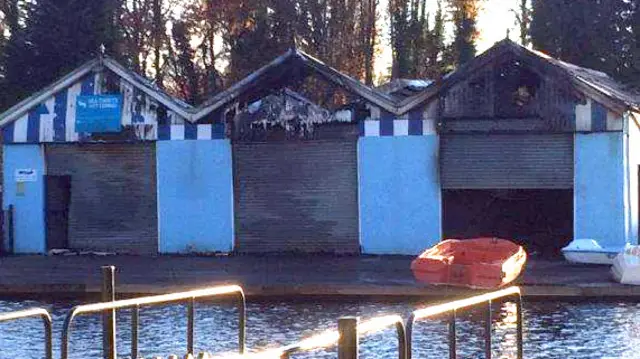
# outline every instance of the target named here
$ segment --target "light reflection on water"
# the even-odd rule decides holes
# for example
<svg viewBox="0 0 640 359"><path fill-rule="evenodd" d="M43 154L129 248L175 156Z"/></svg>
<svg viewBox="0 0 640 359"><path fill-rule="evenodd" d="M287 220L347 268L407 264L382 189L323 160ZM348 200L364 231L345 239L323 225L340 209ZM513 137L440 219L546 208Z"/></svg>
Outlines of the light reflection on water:
<svg viewBox="0 0 640 359"><path fill-rule="evenodd" d="M603 302L596 303L524 302L524 321L525 358L588 358L618 358L633 359L640 358L640 304ZM254 352L291 343L324 330L335 328L339 315L358 315L363 320L381 315L398 314L404 317L419 306L411 303L339 302L301 302L249 303L247 310L247 347ZM183 305L159 308L143 309L140 314L140 355L148 358L155 355L184 354L186 343L186 309ZM197 306L196 319L196 350L220 354L234 352L237 347L237 313L233 305L211 305L202 303ZM42 358L42 337L40 320L32 320L0 325L0 359ZM447 326L443 320L416 322L414 336L414 358L447 357ZM516 324L515 303L506 303L494 311L493 352L494 358L516 358ZM101 341L99 316L78 317L73 327L70 357L74 359L101 358ZM483 358L484 328L482 311L459 315L458 330L459 358ZM397 358L397 342L394 328L362 338L360 352L362 359ZM50 309L54 320L55 358L59 357L59 340L64 317L70 308L77 303L65 302L53 304L33 301L0 301L0 312L4 312L38 306ZM130 317L127 311L118 315L118 351L121 357L127 357L130 349ZM297 354L292 358L336 358L336 349Z"/></svg>

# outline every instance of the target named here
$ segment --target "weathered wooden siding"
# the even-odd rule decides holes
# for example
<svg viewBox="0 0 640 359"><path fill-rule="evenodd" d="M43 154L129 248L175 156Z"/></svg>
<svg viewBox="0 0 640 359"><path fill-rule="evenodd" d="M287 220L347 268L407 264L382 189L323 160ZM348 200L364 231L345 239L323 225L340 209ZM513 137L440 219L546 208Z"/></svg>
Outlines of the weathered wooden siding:
<svg viewBox="0 0 640 359"><path fill-rule="evenodd" d="M570 132L575 130L575 116L574 111L577 100L566 87L561 86L562 81L552 81L551 78L537 70L533 70L523 62L508 58L499 60L470 77L455 84L444 92L441 98L441 116L445 127L448 119L481 119L502 120L501 124L497 125L502 131L513 131L530 130L552 132ZM459 131L473 131L478 124L474 122L459 122L455 129ZM515 122L512 129L510 119L531 119L533 128L522 128L523 124ZM464 128L467 123L471 128Z"/></svg>
<svg viewBox="0 0 640 359"><path fill-rule="evenodd" d="M69 216L69 244L71 248L82 250L111 251L121 253L156 254L158 249L155 143L141 143L139 144L50 144L45 147L47 168L48 175L71 175L71 196Z"/></svg>
<svg viewBox="0 0 640 359"><path fill-rule="evenodd" d="M234 143L233 148L235 205L236 250L240 252L266 252L289 251L355 253L359 252L358 225L356 141L337 141L279 142L271 143Z"/></svg>

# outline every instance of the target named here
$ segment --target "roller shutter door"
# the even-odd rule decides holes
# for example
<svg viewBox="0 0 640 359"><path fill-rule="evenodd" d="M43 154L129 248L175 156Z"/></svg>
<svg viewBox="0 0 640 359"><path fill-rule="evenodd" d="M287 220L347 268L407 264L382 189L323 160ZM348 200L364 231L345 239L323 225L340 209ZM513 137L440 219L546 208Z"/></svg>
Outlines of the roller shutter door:
<svg viewBox="0 0 640 359"><path fill-rule="evenodd" d="M47 174L54 176L71 175L68 227L68 240L70 249L103 251L140 254L156 254L158 249L155 143L141 143L137 144L59 144L46 146Z"/></svg>
<svg viewBox="0 0 640 359"><path fill-rule="evenodd" d="M236 250L240 252L282 252L289 251L312 252L359 253L357 189L357 162L355 141L310 141L297 143L238 143L233 145L235 201Z"/></svg>
<svg viewBox="0 0 640 359"><path fill-rule="evenodd" d="M573 187L573 136L569 134L492 134L488 135L470 134L442 135L440 147L441 180L443 189L568 189Z"/></svg>

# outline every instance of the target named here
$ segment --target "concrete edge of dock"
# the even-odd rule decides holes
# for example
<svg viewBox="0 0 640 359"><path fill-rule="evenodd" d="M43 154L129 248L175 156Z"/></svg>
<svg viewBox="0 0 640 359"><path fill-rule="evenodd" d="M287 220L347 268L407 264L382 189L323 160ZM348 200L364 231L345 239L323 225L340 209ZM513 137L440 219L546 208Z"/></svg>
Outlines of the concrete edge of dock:
<svg viewBox="0 0 640 359"><path fill-rule="evenodd" d="M482 290L444 286L376 285L349 285L308 284L304 285L255 285L243 286L247 297L268 298L341 297L373 297L401 299L436 298L450 298L474 295L483 292ZM564 299L568 300L620 298L633 300L640 299L640 286L628 286L615 283L608 284L600 283L592 285L521 285L523 297L531 299ZM8 298L14 297L68 298L99 295L101 286L81 284L23 284L10 285L2 284L0 288L0 297ZM194 289L194 286L170 285L121 284L116 286L117 293L124 296L131 296L161 294ZM200 287L230 283L218 283L204 284Z"/></svg>

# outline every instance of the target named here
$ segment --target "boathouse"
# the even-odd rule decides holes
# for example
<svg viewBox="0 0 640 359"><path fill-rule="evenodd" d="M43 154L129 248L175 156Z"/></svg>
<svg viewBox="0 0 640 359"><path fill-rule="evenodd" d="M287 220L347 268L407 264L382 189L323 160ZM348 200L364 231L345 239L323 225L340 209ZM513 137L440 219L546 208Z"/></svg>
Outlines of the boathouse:
<svg viewBox="0 0 640 359"><path fill-rule="evenodd" d="M437 150L430 154L437 159L437 184L440 194L440 219L432 223L445 238L465 238L483 236L497 236L514 239L525 244L529 253L555 254L573 238L593 238L607 246L619 248L626 243L638 243L638 182L640 141L638 129L640 94L616 82L604 73L571 65L504 40L439 82L427 87L423 92L400 101L396 113L401 115L419 108L434 108L426 116L436 118L435 132L438 140ZM369 127L375 127L371 134L377 135L377 123L369 119ZM378 123L384 127L385 118L383 114ZM376 242L389 240L381 237Z"/></svg>
<svg viewBox="0 0 640 359"><path fill-rule="evenodd" d="M414 255L445 237L501 236L522 241L530 252L553 253L573 238L593 238L610 247L638 241L640 154L640 97L603 73L567 64L505 40L437 82L400 80L377 89L370 88L294 48L196 108L170 96L150 82L107 58L94 59L0 115L3 137L4 210L9 213L4 246L18 253L43 253L56 248L142 254L231 252L316 252Z"/></svg>

